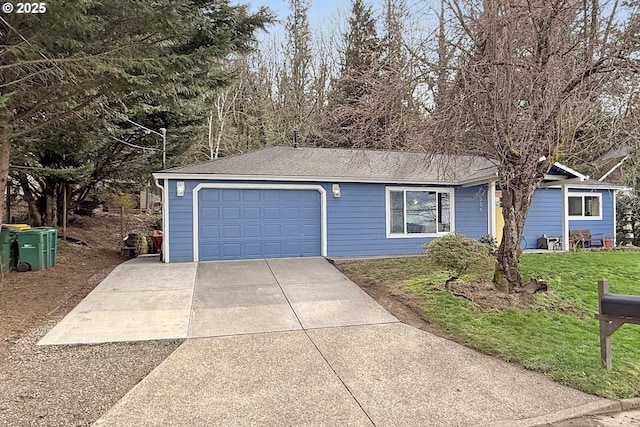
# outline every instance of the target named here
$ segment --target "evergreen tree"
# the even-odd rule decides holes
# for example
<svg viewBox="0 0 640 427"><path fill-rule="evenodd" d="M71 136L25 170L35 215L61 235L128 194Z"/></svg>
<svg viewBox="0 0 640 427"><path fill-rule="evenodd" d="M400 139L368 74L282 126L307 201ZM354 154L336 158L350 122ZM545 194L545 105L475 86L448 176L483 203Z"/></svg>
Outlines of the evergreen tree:
<svg viewBox="0 0 640 427"><path fill-rule="evenodd" d="M44 129L59 128L78 119L93 121L92 134L86 135L86 142L102 147L103 157L108 157L114 140L101 138L109 129L117 138L123 132L119 130L131 117L153 128L165 127L171 131L173 148L184 152L189 142L189 127L206 118L202 113L202 100L216 88L229 84L233 77L224 66L227 56L235 52L247 52L253 45L255 32L272 19L264 8L254 15L249 14L247 6L230 6L228 1L160 0L152 3L135 1L89 0L79 3L69 0L62 0L48 5L46 13L28 15L10 14L0 24L2 43L0 50L0 86L3 95L0 100L0 190L4 194L11 152L19 148L22 153L40 153ZM59 138L53 137L46 143L55 145ZM34 155L28 161L38 163ZM61 151L61 147L50 147L55 151ZM177 139L184 129L183 140ZM183 129L170 129L179 125Z"/></svg>
<svg viewBox="0 0 640 427"><path fill-rule="evenodd" d="M370 5L365 4L363 0L353 0L348 30L343 36L345 44L339 77L334 80L330 100L330 106L332 118L332 127L337 132L336 139L336 145L366 147L375 146L378 141L378 122L376 117L372 115L372 107L375 103L377 98L376 87L380 77L381 44L377 35L376 22L372 15L372 10Z"/></svg>

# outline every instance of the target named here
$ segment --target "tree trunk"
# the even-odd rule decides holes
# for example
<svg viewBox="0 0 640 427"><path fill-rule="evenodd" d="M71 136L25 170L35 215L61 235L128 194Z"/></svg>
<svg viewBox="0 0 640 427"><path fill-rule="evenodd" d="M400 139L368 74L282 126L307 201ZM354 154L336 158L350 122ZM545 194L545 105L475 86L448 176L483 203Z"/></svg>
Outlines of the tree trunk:
<svg viewBox="0 0 640 427"><path fill-rule="evenodd" d="M0 194L2 194L0 201L7 194L6 190L9 171L11 145L10 132L10 127L1 117L0 120L4 121L0 125ZM4 209L0 209L0 224L4 222Z"/></svg>
<svg viewBox="0 0 640 427"><path fill-rule="evenodd" d="M502 203L504 222L503 237L498 252L494 282L499 289L510 293L515 289L522 286L522 280L518 267L522 251L521 242L527 215L536 186L536 182L519 168L515 168L510 164L500 175L500 183L502 191ZM530 170L535 170L535 166ZM505 179L502 177L510 177Z"/></svg>
<svg viewBox="0 0 640 427"><path fill-rule="evenodd" d="M29 183L27 176L23 174L17 174L16 177L19 184L22 189L23 198L27 204L28 208L29 221L31 225L38 226L42 226L42 219L37 199L34 195Z"/></svg>
<svg viewBox="0 0 640 427"><path fill-rule="evenodd" d="M44 206L43 225L47 226L56 227L58 224L58 219L57 210L58 206L57 200L57 196L55 188L48 188L46 194L44 198Z"/></svg>
<svg viewBox="0 0 640 427"><path fill-rule="evenodd" d="M57 211L58 225L63 225L64 218L66 218L66 211L68 207L69 200L64 197L72 193L68 182L62 181L59 186L57 192Z"/></svg>

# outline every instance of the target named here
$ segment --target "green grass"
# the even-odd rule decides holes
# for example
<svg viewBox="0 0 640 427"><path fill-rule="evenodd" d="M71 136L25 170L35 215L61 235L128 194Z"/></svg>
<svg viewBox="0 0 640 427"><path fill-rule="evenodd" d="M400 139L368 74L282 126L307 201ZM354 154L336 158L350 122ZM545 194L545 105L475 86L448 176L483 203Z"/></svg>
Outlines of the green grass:
<svg viewBox="0 0 640 427"><path fill-rule="evenodd" d="M600 358L598 323L593 317L597 310L597 279L607 277L611 293L640 295L640 252L603 251L599 252L582 252L543 254L527 254L522 257L520 269L524 280L534 276L541 276L549 285L551 292L536 294L536 307L529 309L485 310L474 303L439 289L448 274L430 263L428 258L395 259L363 262L344 267L345 272L355 280L394 280L402 282L419 297L421 308L431 320L455 336L457 340L471 347L546 374L558 381L586 392L610 398L626 398L640 395L640 325L623 325L612 337L613 370L607 371L601 367Z"/></svg>

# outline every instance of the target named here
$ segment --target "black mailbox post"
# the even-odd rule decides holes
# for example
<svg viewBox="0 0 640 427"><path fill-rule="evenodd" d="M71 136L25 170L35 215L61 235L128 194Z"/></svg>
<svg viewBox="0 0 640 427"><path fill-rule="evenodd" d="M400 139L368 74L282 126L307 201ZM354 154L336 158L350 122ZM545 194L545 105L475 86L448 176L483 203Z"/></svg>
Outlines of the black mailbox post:
<svg viewBox="0 0 640 427"><path fill-rule="evenodd" d="M608 281L601 278L598 282L599 313L595 316L599 321L601 358L602 366L609 370L612 368L611 357L611 335L621 326L626 323L636 324L640 324L640 296L632 295L623 295L609 294L608 287Z"/></svg>

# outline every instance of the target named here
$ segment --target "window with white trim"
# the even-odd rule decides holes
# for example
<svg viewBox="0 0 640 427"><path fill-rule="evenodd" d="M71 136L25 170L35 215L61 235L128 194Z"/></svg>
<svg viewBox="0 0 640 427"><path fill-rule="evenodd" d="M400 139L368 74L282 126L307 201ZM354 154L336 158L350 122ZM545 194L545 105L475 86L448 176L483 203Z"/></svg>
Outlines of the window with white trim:
<svg viewBox="0 0 640 427"><path fill-rule="evenodd" d="M414 188L408 187L387 187L387 236L392 237L417 237L421 235L432 235L450 232L452 228L452 207L453 189L438 189L418 187Z"/></svg>
<svg viewBox="0 0 640 427"><path fill-rule="evenodd" d="M569 218L574 220L578 219L593 220L598 220L602 219L602 198L600 193L569 193L567 202Z"/></svg>

